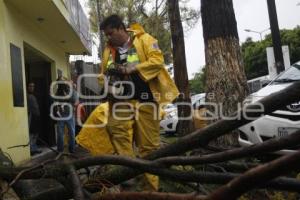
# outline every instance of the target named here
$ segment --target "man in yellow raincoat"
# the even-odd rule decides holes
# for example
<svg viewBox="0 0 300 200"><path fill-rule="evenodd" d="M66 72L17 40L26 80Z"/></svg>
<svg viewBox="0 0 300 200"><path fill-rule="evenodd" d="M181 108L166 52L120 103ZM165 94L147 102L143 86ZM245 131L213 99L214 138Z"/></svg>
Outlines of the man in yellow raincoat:
<svg viewBox="0 0 300 200"><path fill-rule="evenodd" d="M106 122L106 131L103 137L110 137L110 143L107 143L107 148L103 148L103 151L110 152L112 147L114 152L120 155L134 156L143 157L159 148L160 144L159 109L161 105L172 102L178 96L178 91L174 83L165 68L163 56L156 39L146 33L142 27L138 24L132 24L128 30L118 15L111 15L101 23L100 28L104 32L107 39L107 44L104 50L101 67L102 72L99 76L99 80L100 84L108 88L107 91L114 98L109 98L108 104L98 106L97 110L103 110L107 107L108 113L107 120L100 117L100 121ZM145 174L145 190L157 191L159 181L157 176ZM108 74L112 70L118 74L121 82L125 80L126 84L117 84L111 83L112 77ZM93 119L88 120L92 123ZM94 112L90 118L93 118ZM100 111L93 111L96 113Z"/></svg>

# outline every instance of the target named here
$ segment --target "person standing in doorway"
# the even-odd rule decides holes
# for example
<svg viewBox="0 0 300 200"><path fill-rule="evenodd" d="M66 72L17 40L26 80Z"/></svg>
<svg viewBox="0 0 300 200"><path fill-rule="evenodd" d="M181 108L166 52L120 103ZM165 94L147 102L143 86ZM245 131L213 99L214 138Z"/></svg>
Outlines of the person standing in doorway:
<svg viewBox="0 0 300 200"><path fill-rule="evenodd" d="M56 97L60 97L54 100L56 105L54 111L53 115L54 115L57 121L57 148L58 152L63 152L64 150L64 141L65 125L67 126L69 139L69 151L70 153L74 153L75 149L75 127L74 108L75 104L76 106L77 100L76 93L73 88L72 82L61 79L56 80L59 81L58 86L56 93Z"/></svg>
<svg viewBox="0 0 300 200"><path fill-rule="evenodd" d="M30 151L31 155L33 155L41 153L41 150L38 149L37 142L38 137L40 130L40 111L38 103L36 98L34 94L35 85L34 82L30 81L28 84L27 93L28 115L29 121L30 144Z"/></svg>

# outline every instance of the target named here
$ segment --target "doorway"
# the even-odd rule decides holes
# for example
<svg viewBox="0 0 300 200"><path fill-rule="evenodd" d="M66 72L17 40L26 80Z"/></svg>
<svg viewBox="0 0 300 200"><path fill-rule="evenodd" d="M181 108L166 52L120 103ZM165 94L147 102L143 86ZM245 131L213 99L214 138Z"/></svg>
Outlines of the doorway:
<svg viewBox="0 0 300 200"><path fill-rule="evenodd" d="M51 65L53 61L43 54L29 45L24 43L24 54L25 64L26 86L27 86L29 81L34 82L35 86L34 94L37 99L39 105L41 118L40 116L41 123L40 126L39 139L37 144L40 146L44 146L47 144L51 146L55 145L55 133L54 124L49 115L50 110L51 100L49 93L52 79L51 74Z"/></svg>

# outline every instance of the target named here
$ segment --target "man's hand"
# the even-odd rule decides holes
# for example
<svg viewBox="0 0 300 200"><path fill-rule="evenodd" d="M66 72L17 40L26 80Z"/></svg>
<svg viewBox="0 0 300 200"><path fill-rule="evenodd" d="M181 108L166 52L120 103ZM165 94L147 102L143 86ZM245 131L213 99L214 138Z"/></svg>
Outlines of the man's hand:
<svg viewBox="0 0 300 200"><path fill-rule="evenodd" d="M126 64L126 66L122 65L120 65L119 64L118 69L122 74L129 75L137 71L136 66L136 64L128 63L130 64Z"/></svg>

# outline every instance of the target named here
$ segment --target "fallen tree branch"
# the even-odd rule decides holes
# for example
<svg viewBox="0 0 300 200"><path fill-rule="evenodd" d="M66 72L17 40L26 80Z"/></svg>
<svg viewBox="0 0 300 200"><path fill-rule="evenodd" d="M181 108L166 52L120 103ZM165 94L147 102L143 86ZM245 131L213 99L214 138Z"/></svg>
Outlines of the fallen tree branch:
<svg viewBox="0 0 300 200"><path fill-rule="evenodd" d="M73 165L70 165L68 169L70 177L71 183L71 185L73 189L73 196L74 200L83 200L85 199L83 189L81 185L81 183L75 168Z"/></svg>
<svg viewBox="0 0 300 200"><path fill-rule="evenodd" d="M197 172L193 171L182 171L171 169L164 168L163 166L158 164L153 161L144 160L127 157L115 156L100 156L98 157L91 157L80 159L81 160L72 161L72 165L73 165L77 168L83 168L87 166L90 166L104 164L116 164L128 166L134 168L140 173L147 172L167 178L177 181L188 182L204 183L213 184L224 184L231 180L231 179L236 178L240 174L226 173ZM296 191L300 190L300 181L293 179L283 178L279 178L261 187L268 188L272 188L282 190Z"/></svg>
<svg viewBox="0 0 300 200"><path fill-rule="evenodd" d="M171 169L167 169L160 165L153 165L153 161L144 160L127 157L117 156L111 155L113 156L90 157L68 162L62 163L56 163L51 166L44 167L43 169L38 169L27 173L21 176L24 178L42 178L40 177L57 179L60 177L64 177L67 173L65 169L72 164L77 169L83 168L87 166L93 166L103 164L111 164L126 165L136 169L140 173L147 172L167 178L176 181L187 182L191 182L213 184L224 184L237 177L240 174L226 173L198 172L192 171L182 171ZM278 190L300 191L300 181L293 179L283 178L279 178L275 180L270 182L266 185L261 186L267 188L280 189ZM0 177L2 171L4 171L0 169ZM9 175L10 178L12 175Z"/></svg>
<svg viewBox="0 0 300 200"><path fill-rule="evenodd" d="M202 200L205 198L202 196L197 196L193 194L192 195L188 194L180 194L168 193L148 192L140 192L142 193L134 192L121 192L123 193L107 194L100 197L94 198L92 199L94 200L98 200L96 199L103 200L171 200L169 199L176 200Z"/></svg>
<svg viewBox="0 0 300 200"><path fill-rule="evenodd" d="M73 162L77 169L83 168L94 165L107 164L123 165L134 168L138 165L142 166L142 169L146 171L153 167L158 167L174 165L186 165L205 164L225 161L239 158L247 156L251 156L256 155L260 153L264 153L268 152L277 151L281 149L291 147L299 144L300 140L300 130L290 135L279 138L272 139L266 142L248 147L239 148L220 153L204 155L205 156L192 156L186 157L182 156L168 157L163 158L153 161L115 156L114 155L110 156L90 157L83 159L77 160ZM44 162L44 163L37 165L32 168L25 168L18 172L11 172L11 174L18 174L16 179L28 172L40 167L44 165L48 162L51 162L59 159L63 155L59 155L56 159ZM0 175L2 171L6 172L10 172L6 170L0 170ZM10 176L2 174L2 176L7 178ZM14 180L12 184L14 184Z"/></svg>
<svg viewBox="0 0 300 200"><path fill-rule="evenodd" d="M289 172L292 170L298 170L300 166L300 151L289 155L287 155L273 161L249 170L245 173L237 177L208 196L207 199L217 200L236 199L244 193L249 190L260 186L268 181L272 180L272 179Z"/></svg>
<svg viewBox="0 0 300 200"><path fill-rule="evenodd" d="M1 192L1 196L9 191L9 190L16 182L17 181L25 174L31 171L35 171L34 170L42 167L47 164L55 161L59 159L62 155L63 154L59 154L55 159L47 160L44 162L40 164L36 165L32 167L26 168L20 171L12 181L10 182L5 190Z"/></svg>
<svg viewBox="0 0 300 200"><path fill-rule="evenodd" d="M176 155L180 154L192 149L205 146L212 140L227 133L236 128L249 122L249 119L245 119L244 116L245 112L248 116L254 117L258 117L261 113L252 113L253 109L258 109L257 105L249 105L246 110L237 111L243 118L234 120L221 120L201 130L196 131L187 136L183 137L173 144L169 145L154 152L147 156L146 159L152 160L158 158L167 156ZM174 173L174 171L166 169L159 169L159 164L149 161L149 163L140 163L137 168L137 170L122 167L118 169L118 173L114 173L104 174L103 179L107 180L112 183L117 184L135 176L145 171L164 176L172 176L167 173ZM276 93L265 98L260 101L265 109L264 114L270 113L287 104L293 103L300 99L300 83L296 83L282 91ZM187 182L191 180L195 177L188 177L190 172L182 179L186 179ZM24 176L21 175L15 179L17 179ZM135 166L131 166L132 168L136 168L136 164ZM127 165L122 163L121 163L121 165ZM130 162L129 165L133 165ZM199 182L199 180L195 182Z"/></svg>
<svg viewBox="0 0 300 200"><path fill-rule="evenodd" d="M251 156L255 156L264 153L268 153L281 150L287 148L293 147L299 145L300 141L300 129L294 133L280 138L274 138L262 143L253 145L248 147L243 147L225 151L226 152L221 152L213 154L209 154L201 156L182 156L166 157L155 160L157 162L168 166L171 165L187 165L204 164L222 162L246 157Z"/></svg>
<svg viewBox="0 0 300 200"><path fill-rule="evenodd" d="M244 109L238 111L239 115L233 114L233 116L241 116L241 119L229 120L221 120L214 123L210 125L205 128L198 130L186 136L181 138L176 142L151 153L144 158L147 159L152 160L163 157L178 155L184 153L189 150L197 148L206 146L210 141L228 133L233 130L251 121L244 118L245 114L251 117L259 117L260 113L252 112L259 107L256 105L250 104ZM268 114L273 112L278 109L286 105L299 101L300 97L300 82L295 82L290 86L285 89L278 92L272 94L264 98L259 101L264 107L264 114ZM119 167L121 168L115 170L114 172L103 174L102 178L111 182L115 184L118 184L136 176L139 175L140 171L136 171L132 169L124 167Z"/></svg>

